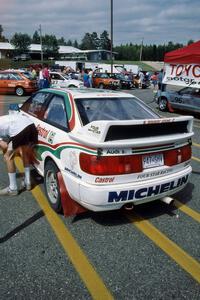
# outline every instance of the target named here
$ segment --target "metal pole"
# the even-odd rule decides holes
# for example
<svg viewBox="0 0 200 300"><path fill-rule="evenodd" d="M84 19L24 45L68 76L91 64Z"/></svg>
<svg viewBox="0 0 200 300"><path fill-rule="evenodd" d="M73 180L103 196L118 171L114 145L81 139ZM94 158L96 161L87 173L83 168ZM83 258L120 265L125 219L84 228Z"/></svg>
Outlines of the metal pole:
<svg viewBox="0 0 200 300"><path fill-rule="evenodd" d="M40 34L40 38L41 52L41 61L43 65L43 52L42 39L42 30L41 25L40 23L39 30Z"/></svg>
<svg viewBox="0 0 200 300"><path fill-rule="evenodd" d="M111 55L111 73L113 73L113 0L111 0L111 51L110 49Z"/></svg>
<svg viewBox="0 0 200 300"><path fill-rule="evenodd" d="M142 38L140 50L140 62L142 60L142 56L143 46L143 38Z"/></svg>

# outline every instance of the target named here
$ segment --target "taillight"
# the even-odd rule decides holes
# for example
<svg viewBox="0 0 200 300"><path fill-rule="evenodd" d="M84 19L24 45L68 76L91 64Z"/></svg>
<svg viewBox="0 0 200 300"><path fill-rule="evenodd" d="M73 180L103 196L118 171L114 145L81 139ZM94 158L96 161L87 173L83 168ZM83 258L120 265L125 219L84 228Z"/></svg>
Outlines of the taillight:
<svg viewBox="0 0 200 300"><path fill-rule="evenodd" d="M142 165L141 156L139 155L117 156L95 156L84 153L80 153L80 165L82 170L87 173L95 175L114 175L127 174L141 172L142 170Z"/></svg>
<svg viewBox="0 0 200 300"><path fill-rule="evenodd" d="M142 162L142 155L140 154L135 155L117 156L99 156L91 155L84 153L80 153L79 161L81 169L85 172L94 175L100 175L104 176L109 175L118 175L125 174L138 173L143 171ZM188 160L191 158L191 145L187 145L180 148L171 150L163 151L164 159L164 166L171 166L179 164Z"/></svg>
<svg viewBox="0 0 200 300"><path fill-rule="evenodd" d="M170 166L172 166L181 163L190 159L191 157L191 146L189 145L187 145L183 147L177 149L171 150L164 152L164 157L165 165Z"/></svg>

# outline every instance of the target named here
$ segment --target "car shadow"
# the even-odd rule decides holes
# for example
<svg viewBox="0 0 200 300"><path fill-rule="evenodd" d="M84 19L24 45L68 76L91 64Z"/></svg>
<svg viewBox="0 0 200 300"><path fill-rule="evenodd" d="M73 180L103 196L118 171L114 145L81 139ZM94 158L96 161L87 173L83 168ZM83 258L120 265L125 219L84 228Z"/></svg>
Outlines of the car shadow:
<svg viewBox="0 0 200 300"><path fill-rule="evenodd" d="M119 210L110 211L104 212L92 212L90 211L82 213L73 217L72 223L81 220L90 218L95 222L103 226L116 226L130 223L130 221L127 217L128 213L130 217L132 213L137 215L144 219L149 220L166 214L172 217L177 217L177 212L176 212L178 208L175 204L176 201L171 203L172 204L167 204L159 200L151 202L134 206L133 210L130 211L123 208ZM191 201L192 197L192 193L195 186L191 183L188 184L182 191L175 194L172 198L179 201L179 207Z"/></svg>

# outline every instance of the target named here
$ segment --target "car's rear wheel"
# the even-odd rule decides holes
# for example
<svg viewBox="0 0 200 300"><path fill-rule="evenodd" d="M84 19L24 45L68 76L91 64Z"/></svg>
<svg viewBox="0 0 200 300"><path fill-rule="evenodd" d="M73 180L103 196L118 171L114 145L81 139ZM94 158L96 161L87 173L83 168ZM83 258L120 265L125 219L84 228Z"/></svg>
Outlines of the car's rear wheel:
<svg viewBox="0 0 200 300"><path fill-rule="evenodd" d="M55 164L51 161L50 161L45 165L44 182L46 195L50 204L54 211L59 212L61 212L62 208L60 191L58 178L57 173L58 175L59 170Z"/></svg>
<svg viewBox="0 0 200 300"><path fill-rule="evenodd" d="M104 89L104 84L102 83L100 83L99 86L100 89Z"/></svg>
<svg viewBox="0 0 200 300"><path fill-rule="evenodd" d="M25 92L24 91L23 87L16 87L15 92L16 95L19 96L23 96Z"/></svg>
<svg viewBox="0 0 200 300"><path fill-rule="evenodd" d="M71 84L72 85L67 86L70 88L76 88L76 86Z"/></svg>
<svg viewBox="0 0 200 300"><path fill-rule="evenodd" d="M160 110L163 111L167 111L168 109L168 100L165 98L160 98L158 104Z"/></svg>

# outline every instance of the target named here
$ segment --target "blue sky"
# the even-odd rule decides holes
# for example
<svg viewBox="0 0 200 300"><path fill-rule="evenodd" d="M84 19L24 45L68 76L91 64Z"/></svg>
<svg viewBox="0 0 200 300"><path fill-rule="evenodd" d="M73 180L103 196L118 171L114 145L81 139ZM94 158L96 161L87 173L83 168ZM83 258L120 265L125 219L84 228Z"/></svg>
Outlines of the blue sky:
<svg viewBox="0 0 200 300"><path fill-rule="evenodd" d="M99 34L106 30L110 33L110 6L111 0L58 0L54 1L50 0L27 0L23 1L19 0L0 0L0 23L3 27L5 36L9 38L16 32L27 33L32 36L35 30L37 30L41 23L43 34L55 34L57 38L63 36L66 40L70 39L74 41L75 39L80 43L83 37L86 32L92 33L94 31ZM185 44L191 39L195 41L200 40L200 4L199 0L140 0L113 0L113 9L114 25L113 36L114 46L129 43L140 43L143 38L145 44L163 44L171 41Z"/></svg>

